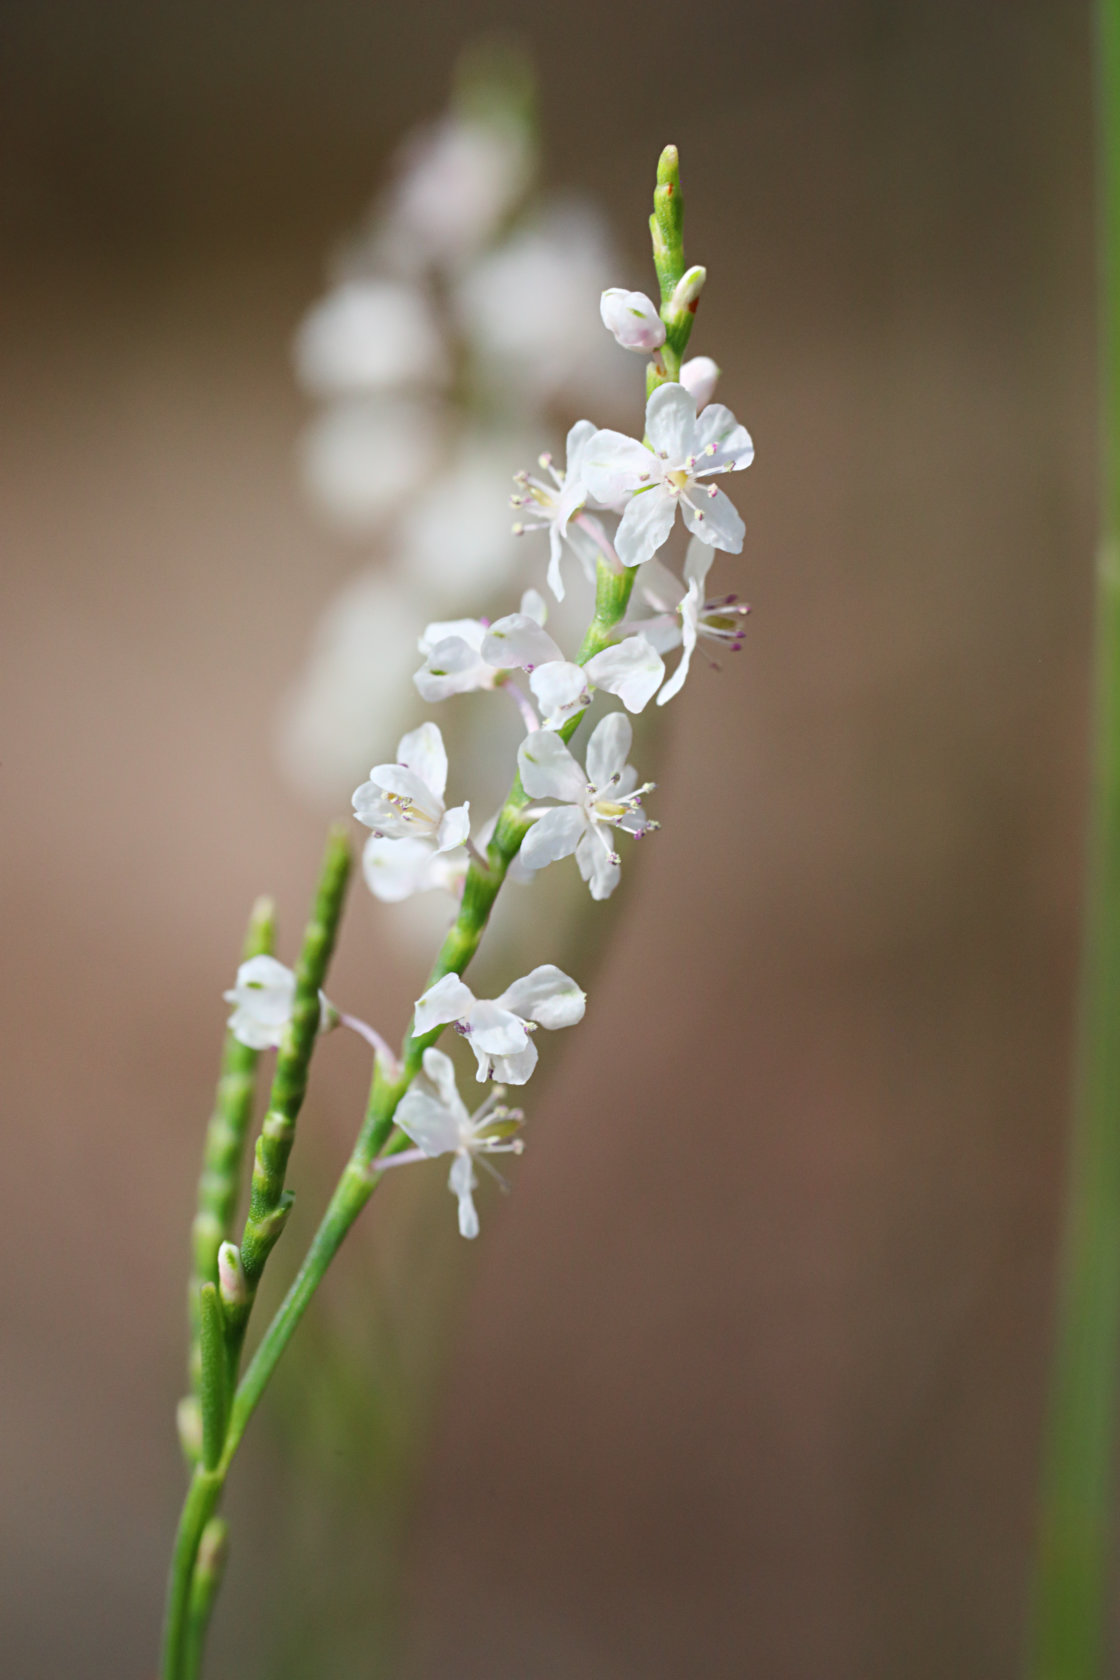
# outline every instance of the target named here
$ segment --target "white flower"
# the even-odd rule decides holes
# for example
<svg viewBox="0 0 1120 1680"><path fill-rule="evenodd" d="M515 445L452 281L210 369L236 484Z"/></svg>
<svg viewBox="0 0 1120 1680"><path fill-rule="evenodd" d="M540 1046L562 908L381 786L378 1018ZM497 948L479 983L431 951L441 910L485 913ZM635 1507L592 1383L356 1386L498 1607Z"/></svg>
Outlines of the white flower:
<svg viewBox="0 0 1120 1680"><path fill-rule="evenodd" d="M665 342L666 330L655 305L645 294L618 288L610 288L601 293L600 312L603 323L623 348L647 353L657 349Z"/></svg>
<svg viewBox="0 0 1120 1680"><path fill-rule="evenodd" d="M485 658L482 649L491 627L487 621L479 618L429 623L419 641L419 651L425 655L424 665L414 675L415 685L422 697L431 704L455 694L492 689L499 680L499 668ZM521 615L543 626L546 615L545 604L538 591L529 589L522 596Z"/></svg>
<svg viewBox="0 0 1120 1680"><path fill-rule="evenodd" d="M475 1114L469 1115L457 1091L453 1066L448 1056L431 1047L423 1054L423 1071L402 1098L395 1115L396 1125L430 1158L449 1153L454 1155L448 1185L459 1201L459 1229L464 1238L476 1238L480 1226L472 1195L477 1183L474 1161L495 1153L521 1153L522 1142L510 1135L519 1128L522 1116L501 1106L503 1088L495 1087Z"/></svg>
<svg viewBox="0 0 1120 1680"><path fill-rule="evenodd" d="M235 987L223 994L224 1000L234 1006L227 1029L243 1044L255 1050L278 1048L292 1014L295 992L295 974L271 955L260 954L242 963L238 969ZM321 991L319 1031L326 1032L338 1024L338 1015Z"/></svg>
<svg viewBox="0 0 1120 1680"><path fill-rule="evenodd" d="M689 544L683 568L684 586L655 558L645 563L638 575L638 588L648 603L658 609L657 619L631 621L633 630L640 632L663 653L679 645L683 653L675 671L656 697L662 706L682 688L699 638L711 639L736 652L741 648L749 607L732 594L715 598L704 598L704 584L714 558L714 550L694 537Z"/></svg>
<svg viewBox="0 0 1120 1680"><path fill-rule="evenodd" d="M721 371L712 358L704 356L698 356L690 359L681 365L679 378L681 385L694 397L698 411L710 403Z"/></svg>
<svg viewBox="0 0 1120 1680"><path fill-rule="evenodd" d="M572 1025L583 1019L586 999L583 991L555 965L541 965L513 984L495 1000L479 1000L457 974L445 974L416 1001L413 1032L420 1037L439 1025L452 1024L466 1038L477 1057L479 1083L493 1077L506 1084L521 1085L527 1082L537 1064L537 1050L529 1034L539 1025L550 1031Z"/></svg>
<svg viewBox="0 0 1120 1680"><path fill-rule="evenodd" d="M492 625L482 641L482 658L501 668L522 668L529 672L530 685L544 713L545 730L556 730L590 703L592 685L618 696L629 711L640 712L661 684L665 668L659 654L642 635L634 635L597 653L582 666L566 660L562 651L541 624L523 614L511 614Z"/></svg>
<svg viewBox="0 0 1120 1680"><path fill-rule="evenodd" d="M445 853L464 844L469 834L469 804L447 809L443 803L449 765L440 730L429 721L403 737L398 745L398 762L374 766L367 781L353 795L354 814L380 838L396 841L424 840L435 853Z"/></svg>
<svg viewBox="0 0 1120 1680"><path fill-rule="evenodd" d="M301 441L302 469L307 486L321 507L341 528L357 532L377 527L398 502L413 493L437 466L443 443L440 415L435 407L412 399L357 396L334 402L308 425Z"/></svg>
<svg viewBox="0 0 1120 1680"><path fill-rule="evenodd" d="M306 390L321 396L347 395L408 385L438 383L446 377L446 352L427 301L417 288L397 281L380 278L344 281L317 304L304 319L293 346L297 375Z"/></svg>
<svg viewBox="0 0 1120 1680"><path fill-rule="evenodd" d="M522 471L514 477L520 491L510 498L510 504L521 515L512 528L515 535L538 529L548 531L550 555L547 580L557 600L564 600L565 591L561 569L563 543L567 541L591 582L595 581L597 557L609 547L602 525L591 516L584 515L580 526L572 523L584 508L589 493L582 477L582 458L587 445L597 431L592 422L580 419L571 427L566 440L566 464L564 473L556 471L551 454L540 455L539 464L548 473L551 483Z"/></svg>
<svg viewBox="0 0 1120 1680"><path fill-rule="evenodd" d="M680 384L666 383L652 393L646 407L646 429L652 448L612 430L599 431L583 451L583 471L592 495L606 506L626 505L614 544L622 564L633 567L649 559L667 541L679 506L688 529L711 547L740 553L745 532L741 517L720 489L700 482L711 474L747 468L753 458L753 445L747 432L724 406L710 403L697 418L695 399Z"/></svg>
<svg viewBox="0 0 1120 1680"><path fill-rule="evenodd" d="M632 738L632 726L624 713L611 713L597 725L588 742L586 775L557 734L546 731L529 734L519 747L518 762L523 786L531 798L554 798L562 803L537 817L522 843L520 855L528 867L538 869L574 852L580 872L595 900L606 899L618 885L621 865L608 832L613 825L640 836L658 827L641 810L641 798L654 784L636 787L637 773L625 762Z"/></svg>
<svg viewBox="0 0 1120 1680"><path fill-rule="evenodd" d="M362 857L363 874L370 891L382 902L398 903L417 894L440 889L457 897L461 893L469 865L469 858L465 846L438 853L426 839L392 839L371 835L364 847Z"/></svg>

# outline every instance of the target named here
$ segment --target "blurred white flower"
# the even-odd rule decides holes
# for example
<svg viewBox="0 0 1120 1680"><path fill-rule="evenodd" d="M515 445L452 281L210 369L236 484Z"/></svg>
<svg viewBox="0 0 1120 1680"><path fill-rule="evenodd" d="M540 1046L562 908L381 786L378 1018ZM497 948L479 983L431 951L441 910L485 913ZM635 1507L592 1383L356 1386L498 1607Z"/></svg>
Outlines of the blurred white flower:
<svg viewBox="0 0 1120 1680"><path fill-rule="evenodd" d="M393 839L371 835L364 847L362 857L363 875L372 894L383 902L398 903L417 894L438 890L459 896L470 864L465 846L456 848L438 853L429 841L419 838Z"/></svg>
<svg viewBox="0 0 1120 1680"><path fill-rule="evenodd" d="M416 635L423 616L400 581L380 571L366 571L353 578L330 603L316 629L307 663L283 702L277 748L283 766L296 785L313 798L333 801L348 794L369 764L379 739L392 738L405 724L414 705L408 680L414 667Z"/></svg>
<svg viewBox="0 0 1120 1680"><path fill-rule="evenodd" d="M531 140L523 127L512 121L484 121L452 114L410 136L397 156L397 178L380 203L382 223L380 246L386 256L408 268L433 263L454 267L486 246L526 189L531 176L533 160Z"/></svg>
<svg viewBox="0 0 1120 1680"><path fill-rule="evenodd" d="M311 309L298 330L294 348L296 371L301 384L312 394L329 397L379 391L401 386L440 383L447 377L447 354L432 312L422 292L415 286L381 278L344 281Z"/></svg>
<svg viewBox="0 0 1120 1680"><path fill-rule="evenodd" d="M224 1000L234 1006L227 1029L244 1045L255 1050L278 1048L292 1014L295 994L295 976L293 971L269 954L259 954L239 965L235 987L223 994ZM321 991L319 1031L324 1033L338 1024L339 1016Z"/></svg>
<svg viewBox="0 0 1120 1680"><path fill-rule="evenodd" d="M557 734L545 730L525 737L517 754L522 783L530 798L554 798L561 803L536 817L521 846L521 858L527 867L537 869L574 853L582 878L588 883L592 898L602 901L614 891L620 876L620 860L609 838L609 829L616 826L639 837L656 828L641 809L641 797L655 785L649 782L638 788L636 771L625 762L632 740L632 726L624 713L612 713L599 722L588 741L586 775Z"/></svg>
<svg viewBox="0 0 1120 1680"><path fill-rule="evenodd" d="M397 1125L429 1159L451 1152L455 1156L449 1176L449 1187L457 1198L460 1235L469 1239L478 1235L479 1223L472 1193L477 1184L474 1161L496 1153L521 1153L523 1144L511 1135L520 1128L522 1112L502 1107L503 1087L495 1087L474 1114L470 1116L459 1095L451 1060L436 1048L428 1048L423 1054L423 1074L418 1076L399 1103L394 1117ZM374 1165L381 1168L403 1162L404 1156L380 1158Z"/></svg>
<svg viewBox="0 0 1120 1680"><path fill-rule="evenodd" d="M601 219L586 205L570 204L552 208L487 255L463 278L455 296L463 328L473 342L481 375L509 400L542 402L563 393L573 397L595 397L611 390L617 370L617 351L599 330L594 308L614 262Z"/></svg>
<svg viewBox="0 0 1120 1680"><path fill-rule="evenodd" d="M331 404L307 425L300 445L304 480L323 511L340 527L357 533L375 528L400 501L415 491L435 470L444 448L444 427L439 411L433 404L401 398L348 397Z"/></svg>
<svg viewBox="0 0 1120 1680"><path fill-rule="evenodd" d="M411 499L401 515L394 534L399 566L415 588L436 601L466 602L501 586L516 570L519 558L517 543L508 523L507 488L517 456L513 441L475 433L467 436L449 467Z"/></svg>
<svg viewBox="0 0 1120 1680"><path fill-rule="evenodd" d="M686 527L704 543L736 554L741 551L745 527L736 509L718 487L700 482L710 475L749 467L755 453L749 434L723 405L709 404L697 418L695 399L678 383L665 383L652 393L646 407L646 432L652 447L612 430L599 431L583 451L584 473L592 494L606 506L625 506L614 544L622 564L633 567L651 558L669 537L679 505Z"/></svg>
<svg viewBox="0 0 1120 1680"><path fill-rule="evenodd" d="M457 974L444 975L416 1001L413 1031L418 1037L441 1025L454 1023L476 1055L479 1083L493 1077L504 1083L518 1085L526 1083L538 1062L537 1050L529 1035L539 1025L551 1031L575 1024L583 1018L587 997L574 981L555 965L542 965L512 984L497 1000L479 1000Z"/></svg>
<svg viewBox="0 0 1120 1680"><path fill-rule="evenodd" d="M392 841L418 840L428 843L436 854L462 846L469 836L469 803L448 809L443 805L448 773L448 758L438 726L428 721L401 738L397 751L397 763L374 765L368 780L353 794L353 808L358 820L373 830L375 837Z"/></svg>
<svg viewBox="0 0 1120 1680"><path fill-rule="evenodd" d="M712 358L705 356L696 356L683 363L680 370L679 383L693 396L698 411L704 408L712 399L721 371Z"/></svg>
<svg viewBox="0 0 1120 1680"><path fill-rule="evenodd" d="M601 293L600 312L603 323L624 349L647 353L657 349L665 342L666 328L652 300L642 292L633 292L620 288L610 288Z"/></svg>

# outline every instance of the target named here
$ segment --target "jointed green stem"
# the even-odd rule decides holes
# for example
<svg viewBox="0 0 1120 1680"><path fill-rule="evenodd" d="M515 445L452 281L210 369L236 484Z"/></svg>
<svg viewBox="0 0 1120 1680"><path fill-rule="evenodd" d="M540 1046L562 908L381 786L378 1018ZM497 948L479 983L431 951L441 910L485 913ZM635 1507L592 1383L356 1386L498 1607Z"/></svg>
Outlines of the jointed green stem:
<svg viewBox="0 0 1120 1680"><path fill-rule="evenodd" d="M1082 982L1079 1084L1067 1202L1064 1266L1042 1494L1030 1673L1033 1680L1097 1680L1106 1670L1114 1523L1118 1353L1120 1349L1120 568L1117 545L1120 540L1120 0L1099 0L1102 284L1102 537L1098 576L1094 780Z"/></svg>

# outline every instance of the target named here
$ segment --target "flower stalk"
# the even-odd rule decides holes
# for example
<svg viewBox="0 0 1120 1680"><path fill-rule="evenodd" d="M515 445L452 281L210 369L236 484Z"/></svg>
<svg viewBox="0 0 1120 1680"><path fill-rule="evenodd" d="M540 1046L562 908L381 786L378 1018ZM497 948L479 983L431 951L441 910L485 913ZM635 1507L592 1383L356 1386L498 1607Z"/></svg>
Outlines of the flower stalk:
<svg viewBox="0 0 1120 1680"><path fill-rule="evenodd" d="M586 773L566 749L597 686L639 711L663 679L665 666L653 648L624 627L638 565L604 535L596 535L595 606L574 663L587 673L552 710L553 728L532 725L517 757L534 796L560 801L546 812L535 807L519 773L486 838L471 836L469 804L446 808L447 757L439 728L428 722L401 739L396 763L375 766L354 797L355 814L371 831L364 865L373 891L369 848L376 847L383 897L404 896L437 863L463 881L458 911L437 955L397 1058L371 1029L327 1003L322 992L343 906L351 860L345 830L332 830L295 974L272 958L272 911L258 910L231 1002L238 1052L229 1047L206 1156L203 1249L197 1236L192 1302L194 1393L185 1431L194 1465L173 1553L160 1680L195 1680L224 1555L225 1529L215 1514L239 1442L283 1352L344 1240L389 1166L451 1154L450 1187L458 1197L461 1235L477 1234L474 1166L493 1153L518 1154L521 1111L502 1107L499 1086L469 1115L455 1087L453 1065L434 1045L449 1024L474 1038L479 1077L524 1084L538 1059L530 1031L573 1025L584 1014L584 992L554 965L541 964L494 999L478 999L460 981L483 939L496 899L529 833L536 837L519 863L532 870L573 852L594 898L608 897L618 878L618 862L605 837L612 828L639 835L657 828L639 809L648 787L625 761L632 731L625 710L604 716L588 740ZM663 542L696 471L730 470L749 462L750 440L727 410L713 406L697 432L696 397L675 384L705 271L685 270L677 150L669 146L660 159L652 227L665 336L650 365L651 389L672 384L653 404L680 408L678 436L697 439L687 470L662 465L669 457L581 420L569 437L568 474L538 488L553 551L550 581L562 596L557 557L574 521L598 534L602 527L582 511L593 492L575 470L586 446L605 456L600 468L613 487L593 504L616 513L641 493L656 463L659 477L644 503L665 513ZM239 1379L241 1351L260 1278L292 1204L285 1177L315 1045L323 1029L341 1021L362 1033L376 1051L367 1106L352 1152L297 1274ZM429 699L505 685L510 670L490 662L500 626L459 620L426 633L416 687ZM558 685L573 669L543 630L543 602L528 591L521 614L503 620L511 664ZM229 1240L252 1097L257 1052L245 1044L277 1046L276 1070L254 1154L249 1206L239 1248ZM742 540L708 521L705 542L738 553ZM642 456L632 483L621 468L636 449Z"/></svg>
<svg viewBox="0 0 1120 1680"><path fill-rule="evenodd" d="M1120 0L1100 0L1097 7L1101 391L1101 526L1097 584L1095 720L1076 1105L1068 1180L1062 1277L1042 1484L1029 1671L1032 1680L1099 1680L1106 1671L1113 1570L1118 1369L1120 1365Z"/></svg>

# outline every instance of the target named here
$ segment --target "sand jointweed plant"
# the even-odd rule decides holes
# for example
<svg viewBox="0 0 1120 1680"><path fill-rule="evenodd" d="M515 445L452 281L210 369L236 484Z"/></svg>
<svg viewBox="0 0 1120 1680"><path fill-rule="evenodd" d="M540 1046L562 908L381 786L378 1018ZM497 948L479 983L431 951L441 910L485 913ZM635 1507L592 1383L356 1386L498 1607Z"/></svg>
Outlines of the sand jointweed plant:
<svg viewBox="0 0 1120 1680"><path fill-rule="evenodd" d="M519 473L513 498L518 529L548 536L547 584L559 599L573 564L594 584L594 613L572 658L548 630L544 595L529 587L516 611L494 622L462 618L430 625L421 638L415 688L432 705L475 691L491 706L507 695L524 726L508 795L494 818L476 827L468 800L448 803L449 762L440 728L430 720L402 736L393 762L377 764L353 796L354 816L367 830L363 872L382 898L398 900L434 886L454 895L458 905L398 1053L375 1030L331 1003L323 991L352 869L348 831L332 828L298 961L292 970L275 958L271 907L255 908L236 981L219 1089L207 1135L194 1230L191 1291L191 1392L180 1408L180 1436L192 1470L170 1568L161 1680L191 1680L200 1673L206 1629L219 1586L228 1536L218 1508L233 1458L270 1377L347 1233L387 1174L447 1156L461 1235L478 1235L477 1170L496 1172L493 1157L521 1152L524 1113L507 1102L509 1087L526 1085L538 1060L537 1033L578 1025L587 1001L578 983L548 961L510 982L497 998L478 998L464 980L507 876L526 878L571 855L594 901L609 898L621 877L620 835L637 839L657 829L644 804L653 787L630 766L631 715L679 693L701 640L739 648L746 609L732 596L709 598L706 581L716 552L741 553L744 524L717 480L751 464L752 439L727 409L711 400L719 371L708 357L684 360L706 271L685 265L677 150L670 145L659 158L651 230L660 301L613 288L601 296L601 320L623 346L648 357L644 434L640 439L581 420L569 431L564 467L543 454L537 471ZM292 1206L286 1175L314 1049L336 1027L358 1032L374 1051L371 1090L353 1149L292 1285L243 1369L242 1357L260 1282ZM246 1215L237 1233L236 1213L260 1056L275 1049L277 1059L255 1147ZM458 1091L454 1066L436 1042L450 1026L471 1046L485 1093L473 1112ZM690 538L680 578L660 559L679 517ZM578 755L569 746L599 694L622 704L602 709Z"/></svg>

